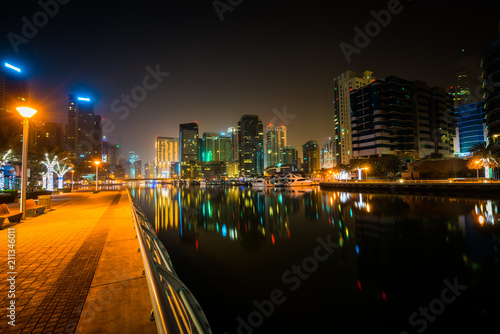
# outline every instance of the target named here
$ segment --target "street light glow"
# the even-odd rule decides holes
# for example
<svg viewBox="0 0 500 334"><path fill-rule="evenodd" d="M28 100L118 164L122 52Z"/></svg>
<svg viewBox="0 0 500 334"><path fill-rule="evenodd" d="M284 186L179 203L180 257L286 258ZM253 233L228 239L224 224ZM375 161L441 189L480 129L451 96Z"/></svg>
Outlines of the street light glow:
<svg viewBox="0 0 500 334"><path fill-rule="evenodd" d="M82 101L86 101L89 102L90 100L90 98L78 97L78 100Z"/></svg>
<svg viewBox="0 0 500 334"><path fill-rule="evenodd" d="M5 67L9 68L16 71L20 73L21 71L21 69L14 66L8 63L3 64L5 65Z"/></svg>
<svg viewBox="0 0 500 334"><path fill-rule="evenodd" d="M32 108L26 107L18 107L16 108L21 115L21 116L25 118L29 118L33 116L33 115L38 111Z"/></svg>

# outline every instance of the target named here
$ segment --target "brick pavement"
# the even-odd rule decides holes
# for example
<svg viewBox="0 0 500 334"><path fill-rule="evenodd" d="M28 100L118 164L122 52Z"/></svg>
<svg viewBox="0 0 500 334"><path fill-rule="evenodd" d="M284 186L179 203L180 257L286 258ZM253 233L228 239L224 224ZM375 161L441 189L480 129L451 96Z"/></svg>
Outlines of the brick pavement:
<svg viewBox="0 0 500 334"><path fill-rule="evenodd" d="M118 215L131 217L125 191L104 191L97 194L90 192L80 192L55 196L66 197L63 201L54 200L53 211L26 220L21 223L12 225L16 233L15 294L16 327L8 325L7 308L12 298L8 298L9 286L7 279L9 270L7 266L8 224L4 226L0 232L1 281L0 286L0 333L75 333L81 316L104 249L107 244L108 232L113 228L114 218ZM149 301L144 278L139 285L144 300ZM129 230L133 230L133 223L131 219L122 219ZM136 271L143 267L141 262L134 257ZM127 246L137 252L138 242ZM152 332L151 324L146 323L148 331ZM118 263L109 263L104 266L114 265L118 267ZM142 306L150 309L150 304ZM140 274L135 273L134 280Z"/></svg>

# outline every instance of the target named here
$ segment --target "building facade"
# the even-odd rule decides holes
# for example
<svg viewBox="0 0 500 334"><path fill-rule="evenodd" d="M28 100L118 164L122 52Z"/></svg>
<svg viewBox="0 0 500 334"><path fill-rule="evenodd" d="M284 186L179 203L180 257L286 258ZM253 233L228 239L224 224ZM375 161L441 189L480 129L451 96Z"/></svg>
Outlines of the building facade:
<svg viewBox="0 0 500 334"><path fill-rule="evenodd" d="M486 123L487 139L488 143L496 143L500 142L500 38L487 48L482 57L481 62L481 66L483 70L483 78L485 81L485 88L484 92L485 100L484 106L486 117Z"/></svg>
<svg viewBox="0 0 500 334"><path fill-rule="evenodd" d="M5 141L12 140L17 142L21 140L22 136L22 118L15 108L29 101L29 97L28 80L21 69L5 62L0 68L0 138Z"/></svg>
<svg viewBox="0 0 500 334"><path fill-rule="evenodd" d="M366 71L361 74L351 71L347 71L334 79L334 91L333 95L334 115L334 126L335 130L334 143L335 160L337 164L348 165L351 157L353 156L352 152L351 113L351 107L350 92L364 86L369 84L374 81L371 71Z"/></svg>
<svg viewBox="0 0 500 334"><path fill-rule="evenodd" d="M391 76L382 80L378 80L367 86L355 90L351 93L353 158L379 157L389 155L401 155L407 157L426 157L433 156L452 157L454 150L453 144L455 133L455 123L452 96L440 87L429 87L424 81L411 81Z"/></svg>
<svg viewBox="0 0 500 334"><path fill-rule="evenodd" d="M77 165L81 166L83 174L93 173L93 165L92 161L97 160L101 160L102 156L102 137L101 116L94 113L94 103L89 97L78 97L74 95L69 95L68 100L68 121L66 141L66 149L74 159Z"/></svg>
<svg viewBox="0 0 500 334"><path fill-rule="evenodd" d="M198 125L195 121L195 123L187 123L179 125L179 136L180 158L180 166L181 170L180 173L181 178L190 178L195 177L192 175L196 175L193 168L189 167L190 163L194 162L199 161L199 138Z"/></svg>
<svg viewBox="0 0 500 334"><path fill-rule="evenodd" d="M282 164L280 153L281 149L287 146L287 133L286 126L282 125L280 126L276 126L270 123L266 129L266 167L275 166Z"/></svg>
<svg viewBox="0 0 500 334"><path fill-rule="evenodd" d="M172 166L180 162L180 147L179 138L169 137L162 137L156 136L155 155L155 161L154 163L156 172L155 177L162 178L169 178L173 177L172 172Z"/></svg>
<svg viewBox="0 0 500 334"><path fill-rule="evenodd" d="M325 140L325 141L320 151L320 165L321 169L329 169L334 167L335 165L334 145L333 141L331 137L330 137Z"/></svg>
<svg viewBox="0 0 500 334"><path fill-rule="evenodd" d="M318 145L316 141L312 140L306 143L302 146L303 156L303 170L304 174L312 174L320 170L320 150Z"/></svg>
<svg viewBox="0 0 500 334"><path fill-rule="evenodd" d="M455 150L455 154L464 155L469 154L471 149L475 144L484 143L486 140L484 102L472 103L460 106L455 108L457 122L456 131Z"/></svg>
<svg viewBox="0 0 500 334"><path fill-rule="evenodd" d="M263 132L263 125L259 116L255 115L243 115L238 122L238 140L239 146L238 150L239 158L240 175L244 176L257 175L262 175L264 172L264 155Z"/></svg>

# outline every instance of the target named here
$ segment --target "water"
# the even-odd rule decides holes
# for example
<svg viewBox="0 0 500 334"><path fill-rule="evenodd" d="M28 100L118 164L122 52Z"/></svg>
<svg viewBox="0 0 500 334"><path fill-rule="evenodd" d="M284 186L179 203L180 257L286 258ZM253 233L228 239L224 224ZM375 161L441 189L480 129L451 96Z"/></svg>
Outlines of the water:
<svg viewBox="0 0 500 334"><path fill-rule="evenodd" d="M474 333L498 333L500 287L499 240L500 231L499 200L411 196L377 195L320 190L316 187L298 190L256 190L240 187L185 187L150 185L132 189L151 223L155 225L158 236L170 254L177 274L198 299L215 333L421 333L444 333L474 326Z"/></svg>

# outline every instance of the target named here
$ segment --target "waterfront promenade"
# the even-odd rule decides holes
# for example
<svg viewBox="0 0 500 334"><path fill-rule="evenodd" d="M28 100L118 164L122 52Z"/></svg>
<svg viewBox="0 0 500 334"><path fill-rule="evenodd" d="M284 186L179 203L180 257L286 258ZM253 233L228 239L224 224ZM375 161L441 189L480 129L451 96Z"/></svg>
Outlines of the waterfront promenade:
<svg viewBox="0 0 500 334"><path fill-rule="evenodd" d="M149 314L152 309L140 253L126 191L104 191L94 194L90 191L53 195L53 211L13 224L5 224L0 231L1 276L0 291L0 333L157 333L155 323L150 321ZM8 235L15 233L15 264L8 263ZM9 325L9 305L15 300L15 326ZM15 298L10 295L12 287L7 280L15 276L14 288ZM10 203L10 211L19 211L19 203Z"/></svg>

